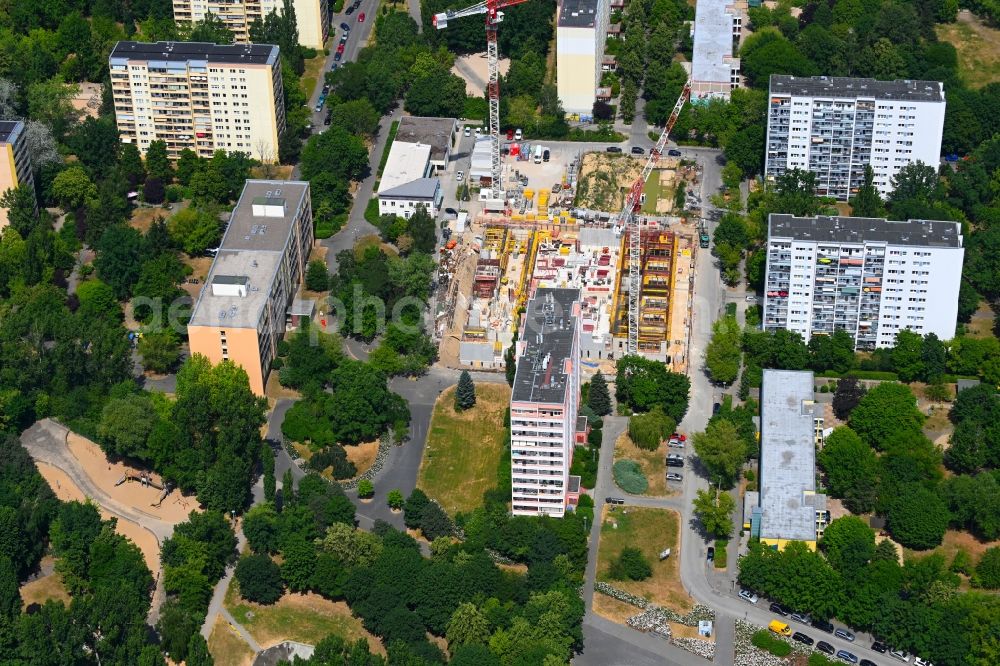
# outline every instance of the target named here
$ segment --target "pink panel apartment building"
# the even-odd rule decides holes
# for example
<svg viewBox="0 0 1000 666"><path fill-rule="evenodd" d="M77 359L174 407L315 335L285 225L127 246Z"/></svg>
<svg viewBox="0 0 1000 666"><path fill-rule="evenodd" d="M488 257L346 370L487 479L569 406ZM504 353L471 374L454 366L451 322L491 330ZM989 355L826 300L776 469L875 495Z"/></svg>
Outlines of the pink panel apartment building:
<svg viewBox="0 0 1000 666"><path fill-rule="evenodd" d="M576 289L539 288L529 302L518 339L516 372L511 400L512 503L514 515L545 515L563 517L568 505L574 505L579 488L578 483L571 486L569 474L577 431L580 390L580 350L579 346L580 292Z"/></svg>

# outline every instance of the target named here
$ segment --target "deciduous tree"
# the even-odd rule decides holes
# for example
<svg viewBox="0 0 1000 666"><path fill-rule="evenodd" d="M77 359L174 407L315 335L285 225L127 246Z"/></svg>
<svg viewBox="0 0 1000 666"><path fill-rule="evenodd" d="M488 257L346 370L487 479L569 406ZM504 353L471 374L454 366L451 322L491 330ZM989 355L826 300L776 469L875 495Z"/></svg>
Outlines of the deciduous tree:
<svg viewBox="0 0 1000 666"><path fill-rule="evenodd" d="M709 423L705 431L694 434L693 439L694 450L709 473L711 481L727 489L732 487L739 476L739 472L747 456L746 446L733 423L727 420L718 420Z"/></svg>
<svg viewBox="0 0 1000 666"><path fill-rule="evenodd" d="M698 490L693 503L695 513L707 533L715 538L722 539L728 538L732 535L733 529L732 513L735 508L735 501L729 492L718 492L710 490Z"/></svg>
<svg viewBox="0 0 1000 666"><path fill-rule="evenodd" d="M881 451L887 439L899 434L919 434L924 418L923 414L917 409L916 398L907 386L893 382L882 382L865 395L851 413L850 426L867 444Z"/></svg>

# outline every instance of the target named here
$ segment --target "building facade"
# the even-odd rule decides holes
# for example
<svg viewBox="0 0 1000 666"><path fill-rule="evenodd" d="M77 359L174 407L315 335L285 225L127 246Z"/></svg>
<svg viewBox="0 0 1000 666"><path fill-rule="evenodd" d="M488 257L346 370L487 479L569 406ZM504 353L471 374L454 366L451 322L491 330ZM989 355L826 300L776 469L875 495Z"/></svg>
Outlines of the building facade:
<svg viewBox="0 0 1000 666"><path fill-rule="evenodd" d="M26 140L26 129L23 121L0 121L0 195L9 190L24 185L30 192L34 198L35 194L32 167ZM0 231L9 224L8 209L0 207Z"/></svg>
<svg viewBox="0 0 1000 666"><path fill-rule="evenodd" d="M732 90L741 85L740 60L736 55L747 13L747 0L697 0L695 18L691 28L693 46L690 76L692 102L697 103L715 97L728 99Z"/></svg>
<svg viewBox="0 0 1000 666"><path fill-rule="evenodd" d="M560 517L565 514L570 493L569 474L577 429L580 385L579 289L539 288L528 303L517 346L517 366L510 404L512 471L512 508L514 515L548 515Z"/></svg>
<svg viewBox="0 0 1000 666"><path fill-rule="evenodd" d="M436 169L430 160L434 150L431 145L422 143L412 143L396 140L392 144L378 189L379 215L390 214L409 219L419 206L423 206L432 217L436 216L441 204L443 197L439 179L432 175Z"/></svg>
<svg viewBox="0 0 1000 666"><path fill-rule="evenodd" d="M292 315L290 308L303 277L313 241L312 215L308 182L248 180L231 216L229 224L193 312L188 328L191 353L203 354L214 364L229 360L243 367L249 376L251 390L263 396L272 361Z"/></svg>
<svg viewBox="0 0 1000 666"><path fill-rule="evenodd" d="M907 80L879 81L872 79L772 75L770 81L765 173L771 180L794 168L810 171L817 175L817 194L845 200L857 192L864 179L864 166L871 165L876 186L884 198L893 190L892 180L902 167L917 160L938 169L945 110L943 83Z"/></svg>
<svg viewBox="0 0 1000 666"><path fill-rule="evenodd" d="M603 58L609 18L608 0L564 0L558 12L556 34L557 94L566 112L572 114L591 114L601 79Z"/></svg>
<svg viewBox="0 0 1000 666"><path fill-rule="evenodd" d="M118 130L122 143L134 143L144 155L152 141L164 140L171 159L176 159L185 148L209 158L217 150L245 152L262 161L277 161L280 135L285 131L285 116L279 47L272 45L218 45L206 43L166 42L146 43L121 41L113 48L109 61Z"/></svg>
<svg viewBox="0 0 1000 666"><path fill-rule="evenodd" d="M816 447L814 439L815 421L823 408L814 401L814 380L812 371L787 371L766 369L763 373L761 392L761 442L759 477L760 483L756 506L752 505L753 497L745 504L744 512L750 511L750 524L751 536L772 547L782 549L789 541L801 541L814 550L829 520L825 495L816 491Z"/></svg>
<svg viewBox="0 0 1000 666"><path fill-rule="evenodd" d="M255 20L262 20L273 11L282 14L284 7L283 0L173 0L174 19L179 24L189 24L203 21L209 13L221 20L234 35L237 42L242 43L250 42L249 28ZM311 48L322 50L329 35L330 15L327 0L292 0L292 6L295 13L300 45Z"/></svg>
<svg viewBox="0 0 1000 666"><path fill-rule="evenodd" d="M807 342L814 335L828 335L841 328L854 338L857 350L891 347L899 330L909 329L922 335L933 332L944 341L955 336L957 305L964 254L960 223L944 221L911 220L902 222L868 218L838 217L799 218L791 215L772 214L769 219L763 327L767 330L788 329L800 333Z"/></svg>

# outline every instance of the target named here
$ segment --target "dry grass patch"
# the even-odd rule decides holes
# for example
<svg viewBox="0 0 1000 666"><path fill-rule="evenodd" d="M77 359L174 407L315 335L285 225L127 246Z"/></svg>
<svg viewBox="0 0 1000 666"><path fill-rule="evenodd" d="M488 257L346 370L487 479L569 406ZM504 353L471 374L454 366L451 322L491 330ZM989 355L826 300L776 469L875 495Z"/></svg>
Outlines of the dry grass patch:
<svg viewBox="0 0 1000 666"><path fill-rule="evenodd" d="M978 561L986 550L992 547L1000 547L1000 540L990 542L981 540L967 531L948 530L945 534L942 544L932 551L913 551L905 548L905 557L923 557L933 553L942 553L949 564L958 550L963 550L970 555L974 563Z"/></svg>
<svg viewBox="0 0 1000 666"><path fill-rule="evenodd" d="M416 485L430 497L437 500L449 514L470 511L480 505L483 493L494 485L506 442L503 418L510 399L511 389L505 384L480 383L476 387L476 406L463 412L456 412L454 406L455 386L449 387L438 398L434 408L428 438Z"/></svg>
<svg viewBox="0 0 1000 666"><path fill-rule="evenodd" d="M370 469L376 458L379 446L379 441L373 441L344 447L348 460L354 464L357 470L357 474L361 475Z"/></svg>
<svg viewBox="0 0 1000 666"><path fill-rule="evenodd" d="M651 451L642 449L635 444L625 431L616 441L614 452L614 462L626 459L636 461L640 466L648 482L648 487L644 495L651 496L666 496L675 493L667 484L665 477L666 470L665 459L668 446L664 441L656 450Z"/></svg>
<svg viewBox="0 0 1000 666"><path fill-rule="evenodd" d="M682 586L679 573L679 530L680 516L673 510L641 507L620 508L612 512L606 504L603 512L598 555L597 579L658 604L682 612L687 612L693 607L693 601ZM652 576L642 581L623 581L611 580L608 575L610 564L627 547L639 548L652 567ZM659 561L659 553L666 548L672 549L672 555L663 561Z"/></svg>
<svg viewBox="0 0 1000 666"><path fill-rule="evenodd" d="M385 651L379 639L366 631L358 618L354 617L345 602L333 602L315 594L287 593L273 605L261 605L244 600L239 596L238 585L234 581L230 586L225 599L225 605L237 622L243 626L264 649L286 640L292 640L314 645L327 636L335 633L351 643L363 637L372 652L384 655Z"/></svg>
<svg viewBox="0 0 1000 666"><path fill-rule="evenodd" d="M169 209L158 207L138 207L133 209L130 221L130 225L145 234L150 228L153 222L157 217L161 217L165 220L171 217L172 213Z"/></svg>
<svg viewBox="0 0 1000 666"><path fill-rule="evenodd" d="M297 400L301 398L301 394L297 390L280 385L280 373L276 371L272 371L269 375L265 390L265 396L270 400L277 401L278 399L287 398Z"/></svg>
<svg viewBox="0 0 1000 666"><path fill-rule="evenodd" d="M221 615L217 615L213 629L207 642L209 650L216 666L249 666L252 662L255 655L250 648L227 622L222 619Z"/></svg>
<svg viewBox="0 0 1000 666"><path fill-rule="evenodd" d="M290 165L283 165L269 163L251 168L251 175L253 178L270 180L290 180L294 167Z"/></svg>
<svg viewBox="0 0 1000 666"><path fill-rule="evenodd" d="M994 337L993 330L994 312L984 300L972 317L970 323L966 325L967 334L971 337L983 338Z"/></svg>
<svg viewBox="0 0 1000 666"><path fill-rule="evenodd" d="M935 26L938 39L951 43L956 49L958 57L960 77L970 88L978 88L1000 80L1000 31L987 26L969 11L963 10L958 13L958 18L955 23Z"/></svg>
<svg viewBox="0 0 1000 666"><path fill-rule="evenodd" d="M24 584L19 588L24 608L36 603L42 605L50 599L63 602L67 607L71 601L71 597L64 585L61 574L54 572Z"/></svg>

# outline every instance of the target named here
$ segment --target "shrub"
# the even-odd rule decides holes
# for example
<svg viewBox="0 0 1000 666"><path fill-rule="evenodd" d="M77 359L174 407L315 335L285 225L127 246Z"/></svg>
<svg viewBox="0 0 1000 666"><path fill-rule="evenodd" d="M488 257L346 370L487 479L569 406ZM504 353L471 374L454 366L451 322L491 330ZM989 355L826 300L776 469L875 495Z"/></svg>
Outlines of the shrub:
<svg viewBox="0 0 1000 666"><path fill-rule="evenodd" d="M238 563L235 570L235 577L238 582L241 595L244 599L263 604L273 604L282 596L283 588L281 569L269 556L261 554L243 556Z"/></svg>
<svg viewBox="0 0 1000 666"><path fill-rule="evenodd" d="M728 540L720 539L715 541L715 548L714 565L716 569L726 569L728 565L728 559L727 548Z"/></svg>
<svg viewBox="0 0 1000 666"><path fill-rule="evenodd" d="M776 656L781 657L789 655L792 649L791 645L777 638L769 630L763 629L753 634L752 641L753 645L757 647L765 650Z"/></svg>
<svg viewBox="0 0 1000 666"><path fill-rule="evenodd" d="M339 444L334 444L318 451L311 457L308 464L311 469L321 472L332 466L332 475L334 479L346 479L354 477L357 473L356 466L346 458L346 450Z"/></svg>
<svg viewBox="0 0 1000 666"><path fill-rule="evenodd" d="M403 495L399 489L392 489L387 496L387 503L390 508L396 510L401 510L405 502Z"/></svg>
<svg viewBox="0 0 1000 666"><path fill-rule="evenodd" d="M374 494L374 486L371 480L367 479L362 479L358 484L357 488L358 496L362 498L371 498Z"/></svg>
<svg viewBox="0 0 1000 666"><path fill-rule="evenodd" d="M628 429L630 438L639 447L646 450L655 450L663 439L667 438L674 430L676 422L664 413L661 408L655 407L649 413L632 416L629 421Z"/></svg>
<svg viewBox="0 0 1000 666"><path fill-rule="evenodd" d="M1000 547L995 546L985 551L976 568L976 573L978 580L980 586L987 589L996 589L1000 588Z"/></svg>
<svg viewBox="0 0 1000 666"><path fill-rule="evenodd" d="M598 449L577 445L574 451L573 463L569 474L581 476L581 485L585 488L591 489L595 487L598 469Z"/></svg>
<svg viewBox="0 0 1000 666"><path fill-rule="evenodd" d="M612 579L619 580L630 580L639 581L644 580L652 575L652 570L650 565L639 549L632 547L625 547L617 559L611 563L609 574Z"/></svg>
<svg viewBox="0 0 1000 666"><path fill-rule="evenodd" d="M950 567L951 572L964 574L968 576L972 575L973 569L972 560L968 552L962 549L958 549L955 554Z"/></svg>
<svg viewBox="0 0 1000 666"><path fill-rule="evenodd" d="M453 535L454 531L454 527L449 517L437 503L433 502L428 502L422 512L420 523L420 529L426 539L433 541L440 537L448 537Z"/></svg>
<svg viewBox="0 0 1000 666"><path fill-rule="evenodd" d="M648 482L637 462L630 460L620 460L613 465L613 474L616 484L624 491L630 494L641 494L645 492L648 487Z"/></svg>

